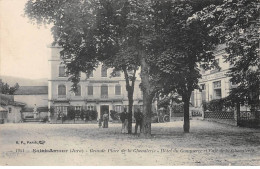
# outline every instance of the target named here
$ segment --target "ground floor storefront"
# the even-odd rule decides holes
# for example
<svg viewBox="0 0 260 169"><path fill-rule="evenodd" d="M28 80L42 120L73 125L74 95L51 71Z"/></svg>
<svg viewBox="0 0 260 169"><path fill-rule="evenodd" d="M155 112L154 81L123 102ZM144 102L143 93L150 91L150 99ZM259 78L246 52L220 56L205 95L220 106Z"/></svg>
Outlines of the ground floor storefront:
<svg viewBox="0 0 260 169"><path fill-rule="evenodd" d="M63 120L68 122L70 120L74 121L76 123L83 123L87 121L97 121L102 118L105 113L109 113L109 120L111 121L115 120L113 121L119 120L119 114L126 108L128 113L129 112L129 108L128 101L126 100L112 100L102 99L104 100L74 101L76 100L68 101L69 100L63 101L55 101L50 103L49 106L49 110L51 111L50 115L50 119L55 123L60 123L59 121ZM135 100L132 108L132 112L135 112L138 108L142 109L142 101Z"/></svg>

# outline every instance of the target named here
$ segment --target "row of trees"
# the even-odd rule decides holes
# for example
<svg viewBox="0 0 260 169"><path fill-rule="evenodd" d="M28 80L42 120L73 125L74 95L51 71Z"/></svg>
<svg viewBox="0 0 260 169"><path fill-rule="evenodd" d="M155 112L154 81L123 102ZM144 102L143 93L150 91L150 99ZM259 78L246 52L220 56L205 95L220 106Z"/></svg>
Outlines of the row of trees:
<svg viewBox="0 0 260 169"><path fill-rule="evenodd" d="M181 96L184 104L184 131L188 133L190 128L189 119L189 102L192 91L198 87L198 80L201 76L199 66L206 70L217 65L212 52L218 43L227 43L227 60L234 64L237 69L231 69L230 74L235 82L235 76L240 69L239 65L246 60L251 67L250 71L259 83L259 59L255 50L259 41L252 42L247 34L248 42L244 39L242 44L237 44L236 33L242 29L246 32L253 27L258 16L259 8L256 0L244 0L240 1L232 0L165 0L161 1L151 0L82 0L78 1L62 0L28 0L25 9L25 13L31 21L40 24L53 24L52 31L54 38L54 43L62 47L61 55L70 75L70 79L74 84L71 89L77 90L77 84L80 79L79 75L81 71L89 73L98 66L100 61L108 67L114 68L114 72L124 71L129 102L129 133L131 133L131 124L134 87L137 69L141 69L141 88L143 92L143 136L151 136L151 105L155 94L167 95L171 93L176 93ZM250 53L243 53L239 47L233 45L246 45L250 46L244 49ZM252 56L258 64L251 62L246 59Z"/></svg>
<svg viewBox="0 0 260 169"><path fill-rule="evenodd" d="M13 86L11 86L7 83L3 82L0 78L0 93L4 94L13 95L15 91L19 89L19 84L17 83Z"/></svg>

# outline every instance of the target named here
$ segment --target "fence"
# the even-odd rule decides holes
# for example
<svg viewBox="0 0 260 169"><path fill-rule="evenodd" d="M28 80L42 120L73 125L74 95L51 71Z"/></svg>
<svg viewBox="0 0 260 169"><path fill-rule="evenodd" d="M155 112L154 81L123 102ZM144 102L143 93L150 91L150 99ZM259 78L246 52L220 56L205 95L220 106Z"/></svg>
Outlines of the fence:
<svg viewBox="0 0 260 169"><path fill-rule="evenodd" d="M237 124L236 120L235 119L235 112L233 111L205 111L204 114L204 119L210 121L212 121L225 124L236 126Z"/></svg>
<svg viewBox="0 0 260 169"><path fill-rule="evenodd" d="M204 118L208 118L221 119L234 119L234 112L232 111L223 111L217 112L209 111L205 111L204 114Z"/></svg>
<svg viewBox="0 0 260 169"><path fill-rule="evenodd" d="M233 111L220 111L222 112L215 111L217 112L211 111L205 111L204 114L204 118L205 120L218 122L232 125L246 127L252 127L256 128L260 127L260 118L259 120L260 111L250 112L252 111L241 111L237 113Z"/></svg>
<svg viewBox="0 0 260 169"><path fill-rule="evenodd" d="M259 120L260 111L250 112L252 111L240 111L240 113L238 113L238 124L239 126L248 127L260 127L260 118Z"/></svg>

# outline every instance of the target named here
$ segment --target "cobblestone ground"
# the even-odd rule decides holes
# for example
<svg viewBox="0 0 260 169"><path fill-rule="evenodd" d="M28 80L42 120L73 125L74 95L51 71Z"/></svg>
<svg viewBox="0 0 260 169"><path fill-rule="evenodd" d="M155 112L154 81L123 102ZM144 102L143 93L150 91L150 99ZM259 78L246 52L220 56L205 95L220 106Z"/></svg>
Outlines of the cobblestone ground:
<svg viewBox="0 0 260 169"><path fill-rule="evenodd" d="M190 133L183 133L182 125L183 121L177 121L168 123L152 124L152 138L147 139L138 137L134 135L120 134L120 124L109 124L109 129L98 128L97 124L30 124L26 123L16 124L6 124L0 125L0 164L3 165L190 165L260 165L260 129L239 128L213 122L192 120ZM46 150L51 152L41 152ZM53 152L55 151L64 151L62 152Z"/></svg>

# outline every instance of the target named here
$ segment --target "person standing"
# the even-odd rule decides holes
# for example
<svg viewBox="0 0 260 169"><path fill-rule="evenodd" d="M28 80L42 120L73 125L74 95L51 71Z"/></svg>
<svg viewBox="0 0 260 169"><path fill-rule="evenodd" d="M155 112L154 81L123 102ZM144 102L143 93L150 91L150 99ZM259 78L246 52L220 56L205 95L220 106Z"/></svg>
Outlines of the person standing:
<svg viewBox="0 0 260 169"><path fill-rule="evenodd" d="M140 132L141 134L142 122L143 118L143 114L141 112L139 108L138 108L136 112L135 111L134 116L136 121L135 128L135 134L137 134L138 126L140 127Z"/></svg>
<svg viewBox="0 0 260 169"><path fill-rule="evenodd" d="M103 119L99 118L98 123L99 128L101 128L102 124L102 120Z"/></svg>
<svg viewBox="0 0 260 169"><path fill-rule="evenodd" d="M109 116L107 112L105 111L104 115L103 116L103 128L108 128L108 124Z"/></svg>
<svg viewBox="0 0 260 169"><path fill-rule="evenodd" d="M51 122L51 113L49 109L48 112L48 122Z"/></svg>
<svg viewBox="0 0 260 169"><path fill-rule="evenodd" d="M123 133L127 133L128 122L128 118L127 115L128 117L127 110L125 107L124 110L121 114L120 117L120 119L122 123L122 128L121 132Z"/></svg>
<svg viewBox="0 0 260 169"><path fill-rule="evenodd" d="M35 120L38 116L37 107L35 103L34 105L33 114L34 114L34 118Z"/></svg>

